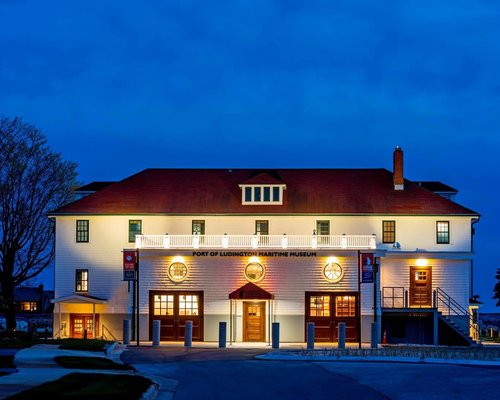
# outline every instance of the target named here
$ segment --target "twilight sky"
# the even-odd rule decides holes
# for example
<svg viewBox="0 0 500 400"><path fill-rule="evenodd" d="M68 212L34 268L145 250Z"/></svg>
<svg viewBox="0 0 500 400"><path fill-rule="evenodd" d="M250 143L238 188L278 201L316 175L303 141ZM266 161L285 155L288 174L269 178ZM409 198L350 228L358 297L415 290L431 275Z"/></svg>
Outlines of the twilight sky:
<svg viewBox="0 0 500 400"><path fill-rule="evenodd" d="M483 214L476 228L475 291L485 303L484 311L500 311L491 300L495 269L500 267L500 259L495 250L500 241L498 204L500 177L500 3L496 0L330 1L260 0L200 1L47 1L4 0L0 1L0 115L20 116L43 131L54 149L79 165L80 181L119 180L148 167L315 167L392 168L392 149L399 144L405 151L405 177L411 180L440 180L460 190L456 201Z"/></svg>

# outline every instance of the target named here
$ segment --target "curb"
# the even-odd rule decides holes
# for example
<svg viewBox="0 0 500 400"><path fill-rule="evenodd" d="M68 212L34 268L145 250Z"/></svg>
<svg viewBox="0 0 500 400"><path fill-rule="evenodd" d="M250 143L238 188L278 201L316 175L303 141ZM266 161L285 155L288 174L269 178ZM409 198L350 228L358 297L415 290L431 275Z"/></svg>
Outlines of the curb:
<svg viewBox="0 0 500 400"><path fill-rule="evenodd" d="M159 385L157 383L153 382L153 384L149 387L147 391L143 393L142 397L141 395L141 400L150 400L154 399L157 395L159 389Z"/></svg>

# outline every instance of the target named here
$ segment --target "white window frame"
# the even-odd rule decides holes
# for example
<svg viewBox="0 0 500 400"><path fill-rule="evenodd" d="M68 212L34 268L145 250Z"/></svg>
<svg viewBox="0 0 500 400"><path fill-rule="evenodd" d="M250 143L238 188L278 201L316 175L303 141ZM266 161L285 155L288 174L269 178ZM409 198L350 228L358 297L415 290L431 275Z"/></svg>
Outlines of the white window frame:
<svg viewBox="0 0 500 400"><path fill-rule="evenodd" d="M283 200L284 190L286 190L286 185L266 184L262 184L260 185L239 185L241 189L242 193L242 205L283 205ZM264 201L264 188L269 188L270 192L270 201ZM279 200L277 201L273 200L273 196L274 188L279 188ZM247 188L251 188L251 200L246 202L245 193ZM255 201L255 191L256 187L260 189L260 201Z"/></svg>

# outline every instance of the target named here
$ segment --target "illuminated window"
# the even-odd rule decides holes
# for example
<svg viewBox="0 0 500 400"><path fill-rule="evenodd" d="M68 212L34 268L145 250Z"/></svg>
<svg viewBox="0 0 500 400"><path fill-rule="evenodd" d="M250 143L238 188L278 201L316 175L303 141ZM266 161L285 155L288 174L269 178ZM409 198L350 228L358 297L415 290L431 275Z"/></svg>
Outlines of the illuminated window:
<svg viewBox="0 0 500 400"><path fill-rule="evenodd" d="M154 315L174 315L174 295L154 295Z"/></svg>
<svg viewBox="0 0 500 400"><path fill-rule="evenodd" d="M246 186L241 186L242 190L242 204L248 205L257 204L262 205L283 204L283 190L285 189L285 185L256 185L248 186L244 185Z"/></svg>
<svg viewBox="0 0 500 400"><path fill-rule="evenodd" d="M355 296L336 296L335 300L335 317L356 317L356 305Z"/></svg>
<svg viewBox="0 0 500 400"><path fill-rule="evenodd" d="M253 282L257 282L261 281L264 277L265 273L265 268L259 263L255 262L251 262L246 266L245 271L245 276L248 281Z"/></svg>
<svg viewBox="0 0 500 400"><path fill-rule="evenodd" d="M142 221L140 220L129 220L129 242L135 242L136 238L135 239L136 235L141 235L142 233Z"/></svg>
<svg viewBox="0 0 500 400"><path fill-rule="evenodd" d="M19 311L30 311L28 312L36 311L37 309L37 303L35 302L19 302L18 304Z"/></svg>
<svg viewBox="0 0 500 400"><path fill-rule="evenodd" d="M168 271L168 275L171 280L175 282L181 282L185 280L187 276L188 272L188 268L187 268L186 264L185 264L181 262L174 262L169 266Z"/></svg>
<svg viewBox="0 0 500 400"><path fill-rule="evenodd" d="M76 270L75 279L75 291L78 292L88 292L88 269L78 269Z"/></svg>
<svg viewBox="0 0 500 400"><path fill-rule="evenodd" d="M89 221L87 220L77 220L76 223L76 242L89 242Z"/></svg>
<svg viewBox="0 0 500 400"><path fill-rule="evenodd" d="M449 222L450 221L437 221L436 226L436 239L438 244L448 244L450 243Z"/></svg>
<svg viewBox="0 0 500 400"><path fill-rule="evenodd" d="M199 315L199 302L198 295L179 295L179 316L195 316Z"/></svg>
<svg viewBox="0 0 500 400"><path fill-rule="evenodd" d="M330 317L330 296L310 296L310 308L309 312L311 317Z"/></svg>
<svg viewBox="0 0 500 400"><path fill-rule="evenodd" d="M395 234L396 233L395 228L395 221L382 221L383 227L383 243L395 243L396 239Z"/></svg>

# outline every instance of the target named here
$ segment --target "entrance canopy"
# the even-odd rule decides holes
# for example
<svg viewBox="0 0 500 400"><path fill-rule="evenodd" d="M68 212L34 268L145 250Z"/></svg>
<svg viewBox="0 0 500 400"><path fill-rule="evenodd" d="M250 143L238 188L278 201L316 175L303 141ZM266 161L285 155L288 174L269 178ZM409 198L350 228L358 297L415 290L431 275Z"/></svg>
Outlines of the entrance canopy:
<svg viewBox="0 0 500 400"><path fill-rule="evenodd" d="M238 289L229 294L229 300L270 300L274 299L274 295L270 293L258 286L253 283L249 282Z"/></svg>
<svg viewBox="0 0 500 400"><path fill-rule="evenodd" d="M92 304L106 304L108 300L101 298L97 297L88 295L72 294L72 295L60 297L52 300L51 302L54 303L70 303L79 304L83 303Z"/></svg>

